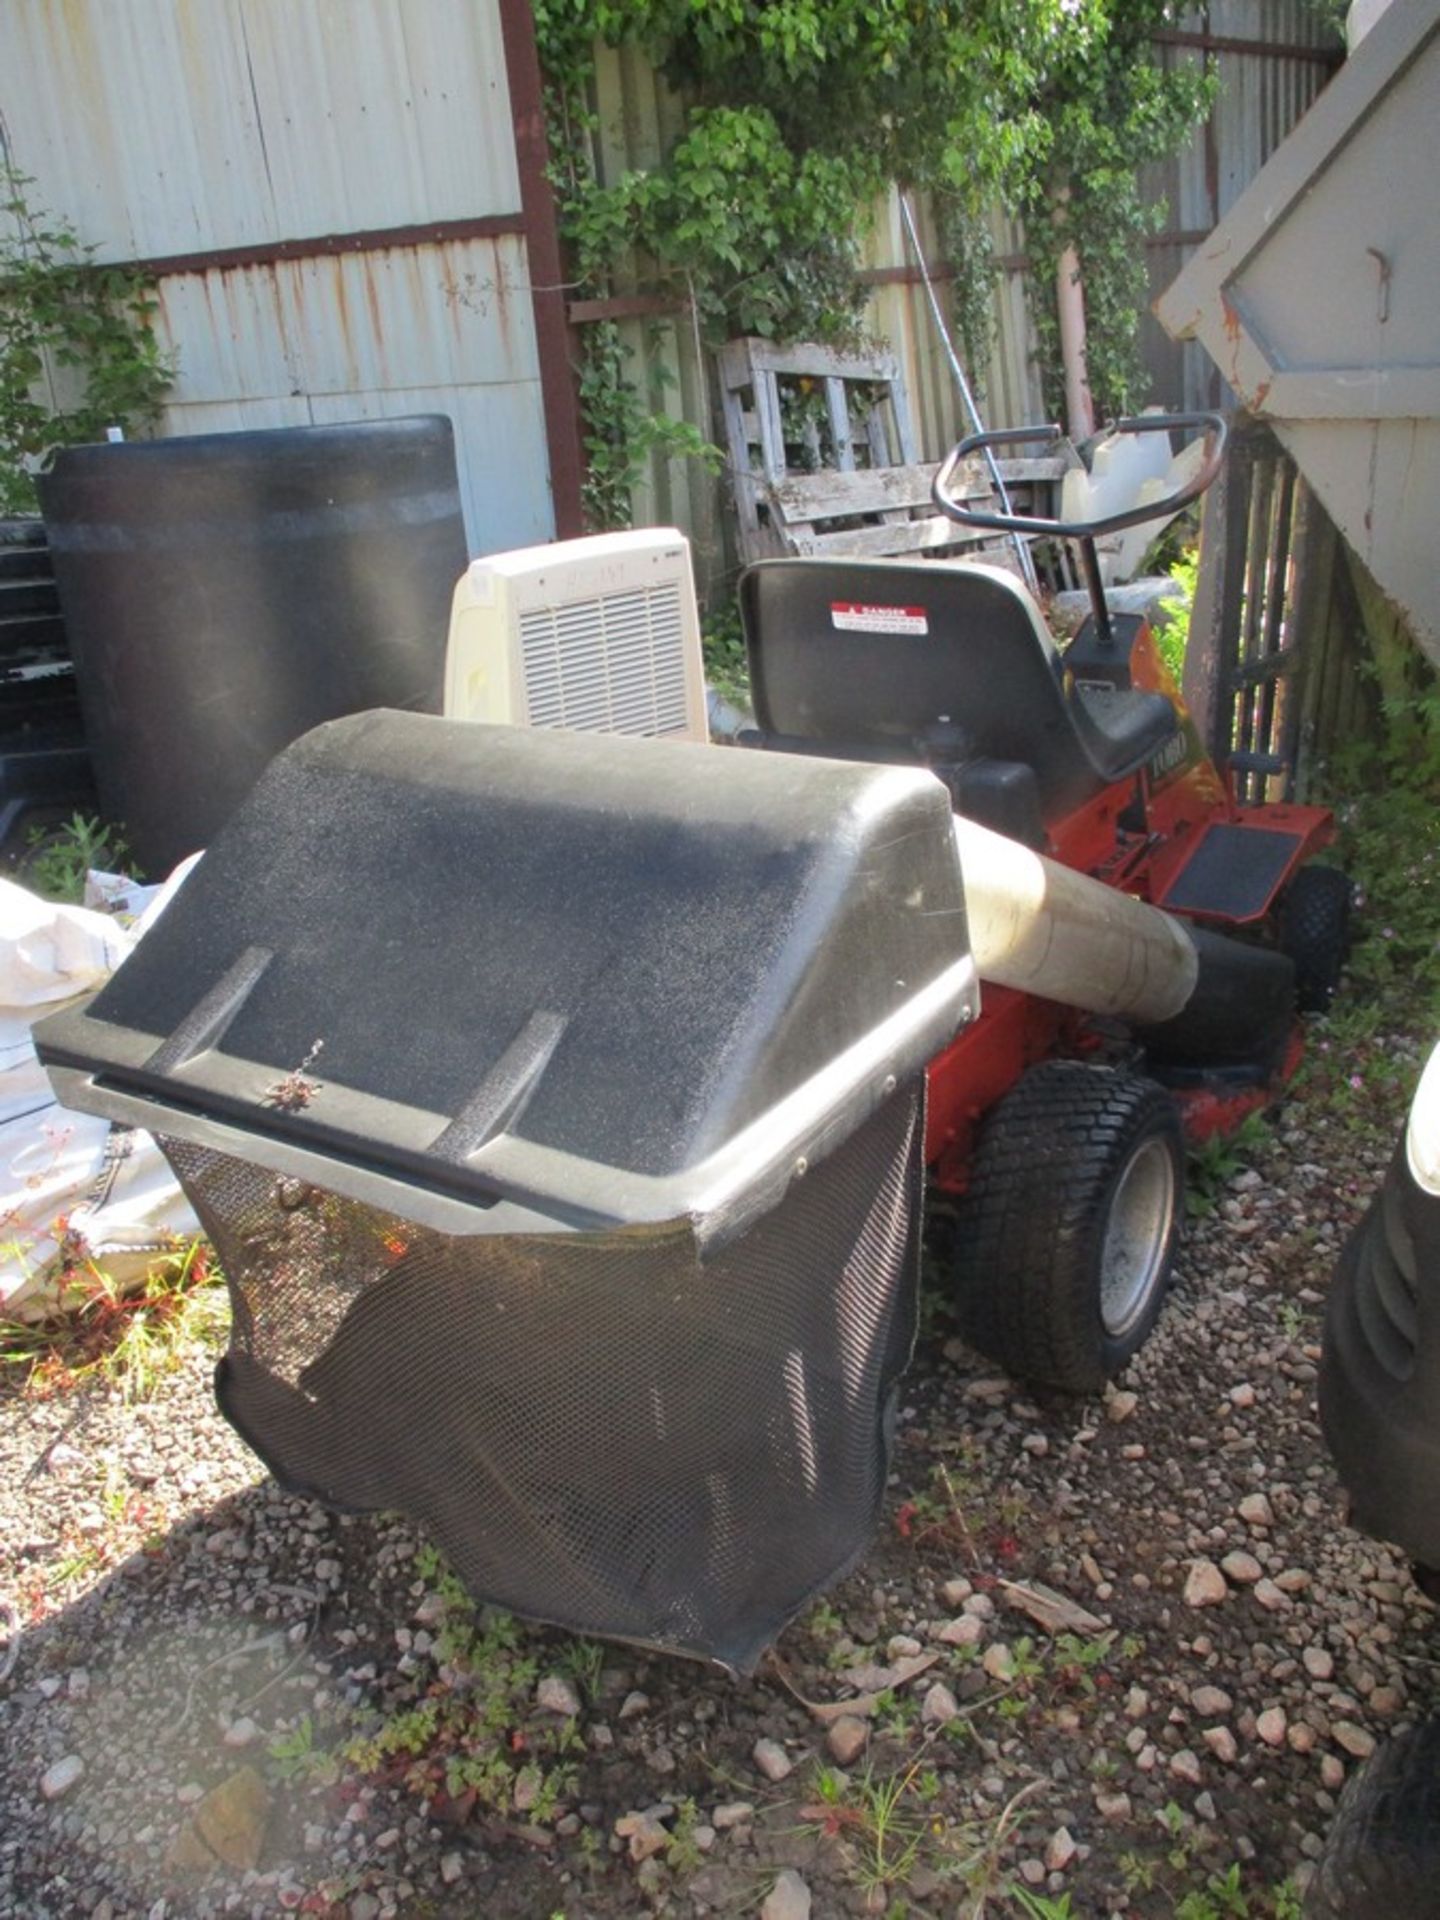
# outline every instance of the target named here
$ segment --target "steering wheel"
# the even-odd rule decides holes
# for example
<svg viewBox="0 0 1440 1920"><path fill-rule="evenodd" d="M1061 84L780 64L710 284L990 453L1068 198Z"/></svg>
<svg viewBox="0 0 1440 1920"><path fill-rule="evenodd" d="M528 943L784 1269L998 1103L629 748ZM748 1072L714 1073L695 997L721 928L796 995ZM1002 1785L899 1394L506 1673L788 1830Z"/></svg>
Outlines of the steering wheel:
<svg viewBox="0 0 1440 1920"><path fill-rule="evenodd" d="M1114 423L1113 432L1137 435L1179 429L1204 429L1205 445L1200 468L1193 478L1172 495L1089 522L1069 522L1038 516L975 510L956 499L952 489L960 464L975 452L1024 443L1052 444L1064 437L1059 425L998 429L971 435L959 442L937 470L932 491L935 504L957 523L980 529L1087 540L1171 514L1204 492L1219 474L1228 437L1227 420L1219 413L1206 411L1126 418Z"/></svg>

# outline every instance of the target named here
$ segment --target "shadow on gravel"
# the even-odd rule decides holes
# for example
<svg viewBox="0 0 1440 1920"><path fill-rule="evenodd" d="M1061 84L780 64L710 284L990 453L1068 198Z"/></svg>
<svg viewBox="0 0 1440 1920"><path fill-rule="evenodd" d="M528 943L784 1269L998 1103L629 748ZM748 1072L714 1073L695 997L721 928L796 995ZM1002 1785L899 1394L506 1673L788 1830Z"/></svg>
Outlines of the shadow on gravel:
<svg viewBox="0 0 1440 1920"><path fill-rule="evenodd" d="M532 1920L572 1911L552 1861L532 1845L507 1846L508 1834L421 1815L423 1795L409 1791L398 1767L378 1779L327 1761L326 1750L408 1687L415 1534L395 1516L337 1517L264 1481L193 1511L123 1560L74 1601L21 1631L13 1670L1 1693L0 1913L33 1920L110 1919L293 1911L366 1920L394 1912L456 1917L478 1913ZM19 1566L54 1572L53 1542L37 1540Z"/></svg>

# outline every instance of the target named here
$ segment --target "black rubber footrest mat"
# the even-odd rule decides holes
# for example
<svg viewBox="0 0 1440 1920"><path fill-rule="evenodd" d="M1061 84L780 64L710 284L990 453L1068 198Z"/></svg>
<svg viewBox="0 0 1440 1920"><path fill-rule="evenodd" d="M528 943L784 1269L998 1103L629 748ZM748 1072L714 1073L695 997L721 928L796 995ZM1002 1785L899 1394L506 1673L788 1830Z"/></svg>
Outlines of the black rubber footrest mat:
<svg viewBox="0 0 1440 1920"><path fill-rule="evenodd" d="M1296 833L1231 825L1212 825L1206 830L1194 852L1158 905L1170 910L1219 916L1238 921L1255 918L1264 911L1302 838Z"/></svg>

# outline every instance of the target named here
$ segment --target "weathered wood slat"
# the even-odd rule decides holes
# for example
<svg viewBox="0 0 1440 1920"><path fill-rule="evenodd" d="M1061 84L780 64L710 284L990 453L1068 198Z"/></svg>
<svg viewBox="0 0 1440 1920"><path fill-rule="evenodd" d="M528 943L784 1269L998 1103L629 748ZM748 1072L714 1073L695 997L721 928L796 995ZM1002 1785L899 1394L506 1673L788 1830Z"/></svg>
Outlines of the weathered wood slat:
<svg viewBox="0 0 1440 1920"><path fill-rule="evenodd" d="M1077 463L1062 455L998 459L996 464L1001 477L1007 484L1041 481L1058 482Z"/></svg>
<svg viewBox="0 0 1440 1920"><path fill-rule="evenodd" d="M963 528L933 509L932 485L937 463L919 462L907 396L895 357L881 350L847 353L813 343L786 344L750 339L728 342L718 356L721 396L734 485L741 553L746 560L777 552L889 555L985 550L988 557L1000 557L994 532ZM799 474L789 471L781 397L797 382L816 383L823 396L833 467ZM1001 478L1021 490L1058 480L1074 461L1073 455L1058 454L999 460ZM956 488L958 497L980 504L994 500L990 468L979 458L968 465ZM820 421L811 416L801 430L806 466L816 466L825 449ZM858 397L847 383L864 383L863 415ZM870 524L840 526L838 520Z"/></svg>
<svg viewBox="0 0 1440 1920"><path fill-rule="evenodd" d="M854 472L855 460L850 418L843 379L831 375L825 381L825 395L832 437L835 448L837 465L843 473Z"/></svg>
<svg viewBox="0 0 1440 1920"><path fill-rule="evenodd" d="M785 531L788 546L794 553L862 557L898 556L960 546L986 545L986 535L968 531L941 514L891 525L887 524L832 531L802 530L787 524Z"/></svg>
<svg viewBox="0 0 1440 1920"><path fill-rule="evenodd" d="M736 515L742 544L747 551L759 528L759 477L751 471L750 447L757 436L751 429L753 418L744 408L737 389L722 388L721 398Z"/></svg>
<svg viewBox="0 0 1440 1920"><path fill-rule="evenodd" d="M898 363L894 355L883 352L850 352L816 343L784 344L758 338L727 342L720 354L722 378L734 384L748 384L752 370L822 380L831 377L885 382L893 385L899 377Z"/></svg>
<svg viewBox="0 0 1440 1920"><path fill-rule="evenodd" d="M784 478L784 434L776 378L771 372L759 371L755 381L755 397L762 430L761 437L762 467L768 482L773 486Z"/></svg>
<svg viewBox="0 0 1440 1920"><path fill-rule="evenodd" d="M809 520L913 508L933 510L932 485L938 462L850 471L845 473L828 470L785 478L774 489L774 499L788 520ZM977 463L969 469L958 490L962 499L986 497L992 489Z"/></svg>

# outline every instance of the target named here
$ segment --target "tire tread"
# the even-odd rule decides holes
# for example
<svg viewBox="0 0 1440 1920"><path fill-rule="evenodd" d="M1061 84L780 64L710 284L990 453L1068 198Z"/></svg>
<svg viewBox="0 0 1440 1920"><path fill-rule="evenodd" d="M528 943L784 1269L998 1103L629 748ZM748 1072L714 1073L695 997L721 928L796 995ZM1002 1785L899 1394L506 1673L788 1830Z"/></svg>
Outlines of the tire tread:
<svg viewBox="0 0 1440 1920"><path fill-rule="evenodd" d="M986 1126L957 1221L956 1280L961 1327L967 1339L1018 1376L1073 1392L1099 1391L1113 1367L1107 1367L1097 1316L1087 1310L1085 1271L1104 1225L1097 1208L1128 1150L1146 1131L1157 1127L1174 1137L1179 1174L1179 1119L1171 1098L1154 1081L1081 1062L1053 1060L1030 1070L996 1108ZM1181 1212L1178 1178L1175 1217Z"/></svg>
<svg viewBox="0 0 1440 1920"><path fill-rule="evenodd" d="M1345 1790L1305 1901L1306 1920L1440 1920L1440 1718L1434 1718L1389 1739L1360 1769Z"/></svg>
<svg viewBox="0 0 1440 1920"><path fill-rule="evenodd" d="M1301 868L1281 903L1280 948L1294 962L1296 1004L1301 1012L1325 1012L1332 1003L1349 950L1349 926L1352 892L1350 878L1337 868L1312 865Z"/></svg>

